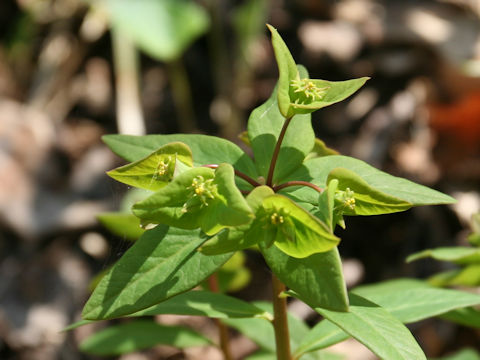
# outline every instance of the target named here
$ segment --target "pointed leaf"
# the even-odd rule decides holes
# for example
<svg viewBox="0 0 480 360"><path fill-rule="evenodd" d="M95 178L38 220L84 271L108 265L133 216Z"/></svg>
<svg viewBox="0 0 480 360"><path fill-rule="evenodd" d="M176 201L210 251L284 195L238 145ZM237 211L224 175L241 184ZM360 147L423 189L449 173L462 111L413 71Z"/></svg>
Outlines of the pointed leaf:
<svg viewBox="0 0 480 360"><path fill-rule="evenodd" d="M269 248L261 247L262 252L268 265L278 278L289 288L295 292L296 296L313 308L319 306L330 309L341 311L348 311L348 299L346 293L346 289L342 270L340 257L336 248L324 253L318 253L302 259L294 258L287 255L274 246Z"/></svg>
<svg viewBox="0 0 480 360"><path fill-rule="evenodd" d="M138 320L131 322L109 327L94 334L82 342L80 346L80 350L87 353L100 356L119 355L149 348L159 344L173 346L179 348L183 348L195 346L202 346L212 344L209 340L192 330L183 327L175 326L164 326L148 320Z"/></svg>
<svg viewBox="0 0 480 360"><path fill-rule="evenodd" d="M323 220L328 227L331 233L333 233L336 223L336 219L334 216L335 194L338 188L338 180L334 179L329 182L329 183L326 189L321 193L319 197L318 212L315 213L316 216Z"/></svg>
<svg viewBox="0 0 480 360"><path fill-rule="evenodd" d="M317 138L315 138L314 148L313 148L309 154L308 154L306 159L311 159L319 157L327 156L332 155L339 155L339 152L333 149L328 147L325 143L325 142Z"/></svg>
<svg viewBox="0 0 480 360"><path fill-rule="evenodd" d="M129 164L117 168L106 173L118 181L135 187L155 191L167 185L172 180L174 176L193 166L192 154L189 148L184 144L179 142L175 142L163 146L146 157Z"/></svg>
<svg viewBox="0 0 480 360"><path fill-rule="evenodd" d="M453 286L463 286L474 287L480 284L480 263L474 263L466 266L462 268L441 272L432 276L428 280L428 282L433 285L438 287Z"/></svg>
<svg viewBox="0 0 480 360"><path fill-rule="evenodd" d="M168 62L178 58L195 39L206 31L209 25L209 19L204 9L194 2L173 0L138 0L134 1L126 0L106 0L104 3L112 25L122 31L128 36L144 51L155 59Z"/></svg>
<svg viewBox="0 0 480 360"><path fill-rule="evenodd" d="M363 86L369 78L365 77L343 81L331 81L316 79L301 78L299 77L290 84L290 113L297 114L307 114L339 102L350 96Z"/></svg>
<svg viewBox="0 0 480 360"><path fill-rule="evenodd" d="M281 113L285 118L293 116L290 104L290 93L289 95L291 81L297 78L298 72L296 64L288 48L276 29L267 24L272 36L271 40L274 51L279 73L278 88L278 106Z"/></svg>
<svg viewBox="0 0 480 360"><path fill-rule="evenodd" d="M137 217L132 214L119 212L110 212L106 213L101 213L96 216L100 223L111 232L116 235L123 238L130 240L136 240L143 234L145 230L140 227L140 221Z"/></svg>
<svg viewBox="0 0 480 360"><path fill-rule="evenodd" d="M480 263L480 248L466 247L457 246L453 247L441 247L433 249L428 249L411 255L407 257L407 262L411 262L417 260L425 258L431 258L442 261L447 261L452 262L458 264Z"/></svg>
<svg viewBox="0 0 480 360"><path fill-rule="evenodd" d="M394 316L404 323L409 323L421 320L442 314L452 310L480 304L480 296L462 291L436 288L423 281L410 279L397 279L376 284L361 286L351 291L381 306L386 309Z"/></svg>
<svg viewBox="0 0 480 360"><path fill-rule="evenodd" d="M205 233L212 235L228 226L236 226L248 223L253 218L253 214L234 182L234 171L230 164L222 164L214 171L209 168L194 168L179 175L169 184L148 198L138 203L133 206L133 213L145 223L161 223L187 229L201 228Z"/></svg>
<svg viewBox="0 0 480 360"><path fill-rule="evenodd" d="M456 200L449 196L437 191L402 178L392 176L375 168L360 160L345 156L337 155L316 158L305 161L303 166L299 168L291 174L284 180L300 180L309 181L320 187L325 188L328 175L333 169L340 167L345 168L355 173L368 183L369 185L377 190L410 203L414 206L440 204L445 204L454 203ZM318 201L318 194L313 189L307 188L290 187L282 190L281 193L288 193L289 197L316 205Z"/></svg>
<svg viewBox="0 0 480 360"><path fill-rule="evenodd" d="M205 240L199 231L188 231L159 225L155 228L144 233L102 279L86 304L81 315L85 319L98 320L124 316L144 309L190 289L197 285L229 259L233 254L206 256L196 250ZM190 276L180 276L185 272ZM183 272L178 272L181 266Z"/></svg>
<svg viewBox="0 0 480 360"><path fill-rule="evenodd" d="M464 308L456 309L441 315L440 318L459 324L473 328L480 329L480 310L470 307Z"/></svg>
<svg viewBox="0 0 480 360"><path fill-rule="evenodd" d="M468 349L463 349L459 351L452 355L441 357L443 358L439 358L431 359L432 360L480 360L480 353L473 349L467 348Z"/></svg>
<svg viewBox="0 0 480 360"><path fill-rule="evenodd" d="M354 294L350 294L350 306L348 312L340 312L318 308L314 309L320 314L341 328L367 347L378 356L383 359L396 360L426 359L425 355L409 331L403 324L384 309L373 303Z"/></svg>
<svg viewBox="0 0 480 360"><path fill-rule="evenodd" d="M272 315L257 307L251 304L233 297L218 293L214 293L207 291L190 291L176 296L151 307L131 315L132 316L141 316L167 314L203 316L214 318L259 318L272 319Z"/></svg>
<svg viewBox="0 0 480 360"><path fill-rule="evenodd" d="M191 291L177 295L158 304L140 311L127 315L127 317L132 317L153 316L163 314L168 314L198 316L204 316L212 318L261 318L270 320L274 317L269 313L249 303L227 295L200 290L198 291ZM68 331L76 328L82 326L96 322L91 320L82 320L68 326L62 331Z"/></svg>
<svg viewBox="0 0 480 360"><path fill-rule="evenodd" d="M370 78L366 77L344 81L330 81L315 79L311 79L298 73L295 62L288 48L276 29L269 25L267 25L272 35L272 42L279 71L278 92L278 101L279 109L282 115L287 118L294 116L296 114L307 114L319 109L333 104L343 100L351 95L359 89Z"/></svg>
<svg viewBox="0 0 480 360"><path fill-rule="evenodd" d="M423 281L412 279L397 279L376 284L357 287L351 291L379 305L403 323L411 323L439 315L448 319L448 314L452 314L452 322L455 317L456 311L460 313L465 310L464 307L479 304L480 296L460 291L435 288ZM314 327L296 351L295 354L300 354L325 348L342 341L346 340L349 336L335 325L327 321L323 320ZM458 315L459 320L466 318ZM474 316L474 312L469 314Z"/></svg>
<svg viewBox="0 0 480 360"><path fill-rule="evenodd" d="M212 255L241 250L251 247L258 243L263 237L258 235L257 231L260 226L253 219L253 222L248 224L232 228L228 228L223 230L207 241L202 246L200 250L207 255ZM246 200L253 212L255 212L260 208L264 199L274 194L273 190L269 187L265 186L261 186L256 188L247 196ZM261 228L259 232L263 232Z"/></svg>
<svg viewBox="0 0 480 360"><path fill-rule="evenodd" d="M351 337L341 329L338 326L327 320L322 320L310 330L299 345L294 351L293 355L297 358L299 358L304 354L320 350L341 342Z"/></svg>
<svg viewBox="0 0 480 360"><path fill-rule="evenodd" d="M264 232L270 232L274 233L274 245L288 255L297 258L304 258L316 253L329 251L339 243L340 239L331 233L326 225L318 219L286 197L279 195L272 195L264 200L262 204L262 209L264 214L264 219L257 219L256 221L262 222L262 227Z"/></svg>
<svg viewBox="0 0 480 360"><path fill-rule="evenodd" d="M390 213L402 211L409 209L413 205L408 202L382 192L371 186L362 178L353 171L343 168L335 168L328 174L327 183L334 179L338 180L338 190L344 191L348 190L353 191L354 204L351 207L345 204L339 204L346 215L373 215Z"/></svg>
<svg viewBox="0 0 480 360"><path fill-rule="evenodd" d="M227 140L212 136L192 134L173 134L171 135L149 135L143 136L121 135L106 135L101 138L110 148L114 153L128 161L132 162L145 157L160 147L172 142L181 142L187 145L191 149L195 166L200 166L208 164L212 164L229 163L236 169L254 178L258 177L254 163L237 145Z"/></svg>
<svg viewBox="0 0 480 360"><path fill-rule="evenodd" d="M277 90L280 85L277 85L269 99L263 104L252 112L249 118L248 125L248 135L253 151L258 173L266 180L267 177L275 146L285 121L284 117L280 112L277 105ZM277 183L302 164L303 160L311 151L314 145L315 136L312 128L310 115L300 115L292 118L288 127L281 145L273 180ZM308 76L305 68L299 66L299 71L306 76Z"/></svg>

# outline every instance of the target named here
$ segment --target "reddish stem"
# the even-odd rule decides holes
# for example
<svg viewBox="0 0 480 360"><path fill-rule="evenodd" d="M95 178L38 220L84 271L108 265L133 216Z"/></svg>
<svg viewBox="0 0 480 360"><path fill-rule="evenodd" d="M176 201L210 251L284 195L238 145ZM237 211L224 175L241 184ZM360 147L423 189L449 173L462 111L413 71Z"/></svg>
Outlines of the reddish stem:
<svg viewBox="0 0 480 360"><path fill-rule="evenodd" d="M261 184L252 178L245 174L235 169L234 171L235 175L241 178L246 181L254 187L262 186L261 185ZM205 167L215 169L220 165L216 164L206 164L201 166Z"/></svg>
<svg viewBox="0 0 480 360"><path fill-rule="evenodd" d="M270 165L269 169L268 174L266 185L272 187L273 183L273 177L275 168L279 153L282 141L283 141L285 134L292 117L287 117L289 118L286 118L278 138L274 151Z"/></svg>
<svg viewBox="0 0 480 360"><path fill-rule="evenodd" d="M306 186L311 188L320 193L322 193L323 189L316 185L312 183L305 181L289 181L284 183L283 183L273 187L273 191L277 192L287 187L294 186Z"/></svg>

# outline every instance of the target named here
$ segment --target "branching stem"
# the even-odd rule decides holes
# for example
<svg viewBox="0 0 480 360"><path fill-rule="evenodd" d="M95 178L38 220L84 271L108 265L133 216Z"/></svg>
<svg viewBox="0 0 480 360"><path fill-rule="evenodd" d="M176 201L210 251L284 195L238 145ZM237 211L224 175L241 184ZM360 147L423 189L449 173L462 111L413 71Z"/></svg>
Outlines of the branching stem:
<svg viewBox="0 0 480 360"><path fill-rule="evenodd" d="M262 186L261 185L261 184L249 176L235 169L234 171L236 176L240 177L241 178L246 181L254 187ZM218 164L206 164L201 166L214 169L218 168Z"/></svg>
<svg viewBox="0 0 480 360"><path fill-rule="evenodd" d="M273 187L273 191L277 192L287 187L294 186L306 186L311 188L320 193L324 190L320 187L312 183L305 181L289 181L284 183L283 183Z"/></svg>
<svg viewBox="0 0 480 360"><path fill-rule="evenodd" d="M272 187L273 183L273 178L274 172L278 157L281 145L287 129L289 125L291 120L294 117L290 117L286 118L278 138L274 151L270 165L269 169L268 174L266 185Z"/></svg>

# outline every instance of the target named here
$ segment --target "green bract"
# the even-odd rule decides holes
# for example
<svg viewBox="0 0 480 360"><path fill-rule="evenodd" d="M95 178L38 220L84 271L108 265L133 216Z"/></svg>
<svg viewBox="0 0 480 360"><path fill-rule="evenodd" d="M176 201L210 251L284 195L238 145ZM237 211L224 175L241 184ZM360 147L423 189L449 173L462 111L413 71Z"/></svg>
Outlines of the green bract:
<svg viewBox="0 0 480 360"><path fill-rule="evenodd" d="M170 182L174 176L193 166L192 154L190 148L183 143L178 142L165 145L160 148L146 157L129 164L110 171L107 174L120 182L140 188L154 191L158 190Z"/></svg>
<svg viewBox="0 0 480 360"><path fill-rule="evenodd" d="M366 77L344 81L331 81L316 79L310 79L301 75L298 71L296 64L288 48L278 33L276 29L269 25L267 25L272 34L272 42L279 71L278 92L278 101L280 111L284 117L288 118L298 114L307 114L341 101L351 95L364 85L369 78Z"/></svg>
<svg viewBox="0 0 480 360"><path fill-rule="evenodd" d="M186 229L200 228L206 233L212 235L228 226L237 226L250 222L253 216L249 206L235 185L233 167L228 164L221 164L216 170L201 167L188 170L177 177L169 184L148 198L134 205L133 211L144 223L165 224Z"/></svg>
<svg viewBox="0 0 480 360"><path fill-rule="evenodd" d="M480 297L447 290L435 289L422 282L393 282L374 287L359 287L348 295L337 245L341 241L334 233L337 224L345 228L344 215L377 215L403 211L415 206L452 203L454 199L437 191L385 173L359 160L340 155L315 137L311 122L311 112L345 99L361 87L368 78L334 82L309 78L307 70L296 63L277 31L269 25L280 78L270 98L251 113L242 141L251 148L252 158L233 142L206 135L183 134L138 136L108 135L102 138L114 152L131 163L108 172L114 179L143 190L142 194L134 193L132 213L111 213L100 216L102 223L117 235L139 240L102 277L83 310L84 321L71 327L98 320L164 314L202 315L219 318L254 339L262 349L251 358L273 358L275 350L281 359L291 359L287 344L291 344L295 359L315 360L331 358L330 354L316 351L352 336L384 359L425 359L425 355L403 323L440 315L461 323L471 323L467 316L480 317L472 307L480 302ZM161 326L152 322L134 321L95 335L81 346L84 350L96 354L118 354L158 344L168 344L179 347L208 344L203 337L187 329ZM196 287L209 285L213 292L227 288L221 277L230 270L230 276L238 279L229 282L229 288L237 289L249 280L249 272L243 267L244 249L253 248L258 250L273 274L273 313L269 304L250 305L209 291L188 291ZM456 276L449 283L478 280L479 248L459 249L454 251L438 249L415 254L410 260L431 257L468 265L454 274L441 274L445 284L447 276ZM311 330L302 322L286 314L286 296L295 296L326 318ZM137 5L157 9L159 5L143 0ZM126 2L121 2L121 15L125 15ZM161 5L175 8L174 2L168 1ZM292 326L291 339L285 328ZM477 237L472 237L472 244L478 244ZM219 273L219 281L210 275Z"/></svg>

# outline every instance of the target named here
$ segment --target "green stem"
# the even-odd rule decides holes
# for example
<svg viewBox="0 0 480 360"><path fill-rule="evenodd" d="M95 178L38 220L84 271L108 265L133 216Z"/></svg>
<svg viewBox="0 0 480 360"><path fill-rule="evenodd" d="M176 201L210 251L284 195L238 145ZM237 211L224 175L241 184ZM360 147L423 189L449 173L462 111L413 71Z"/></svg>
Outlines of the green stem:
<svg viewBox="0 0 480 360"><path fill-rule="evenodd" d="M287 187L294 186L306 186L311 188L320 193L322 193L323 189L316 185L312 183L305 181L289 181L284 183L283 183L273 187L274 192L277 192Z"/></svg>
<svg viewBox="0 0 480 360"><path fill-rule="evenodd" d="M274 318L273 323L275 335L277 358L277 360L292 360L290 346L290 340L287 316L287 305L286 298L282 294L286 289L284 284L272 273L273 297Z"/></svg>
<svg viewBox="0 0 480 360"><path fill-rule="evenodd" d="M230 350L229 341L229 337L228 328L218 319L213 319L218 329L219 335L220 347L224 356L224 360L234 360ZM215 273L208 278L209 289L213 292L218 293L219 291L218 281L217 274Z"/></svg>
<svg viewBox="0 0 480 360"><path fill-rule="evenodd" d="M191 87L185 67L181 59L177 59L168 63L167 65L170 78L170 84L177 114L180 132L185 133L191 133L196 131L195 119L193 107L193 103L191 93Z"/></svg>
<svg viewBox="0 0 480 360"><path fill-rule="evenodd" d="M272 187L273 183L273 177L275 168L279 153L281 145L287 129L290 122L293 117L288 117L285 121L282 128L277 141L272 158L269 169L268 174L266 185Z"/></svg>

